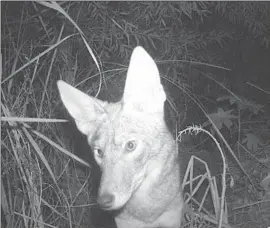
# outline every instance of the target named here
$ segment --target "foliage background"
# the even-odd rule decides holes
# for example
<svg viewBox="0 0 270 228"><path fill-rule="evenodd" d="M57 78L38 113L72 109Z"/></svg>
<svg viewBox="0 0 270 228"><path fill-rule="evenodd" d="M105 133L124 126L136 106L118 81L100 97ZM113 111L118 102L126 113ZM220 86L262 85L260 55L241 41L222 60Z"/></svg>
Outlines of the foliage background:
<svg viewBox="0 0 270 228"><path fill-rule="evenodd" d="M270 87L269 47L270 31L270 4L266 2L167 2L64 2L58 3L81 29L101 68L101 75L77 30L65 14L61 14L57 8L35 2L1 2L2 64L1 102L2 124L1 132L2 212L2 225L9 227L68 227L84 227L90 224L108 226L109 221L99 224L104 217L94 205L96 187L98 180L95 165L92 161L90 150L85 143L84 137L79 134L72 123L49 123L41 119L70 119L61 103L56 86L56 80L62 79L88 93L110 101L120 100L123 90L126 71L131 53L135 46L141 45L156 59L169 101L166 106L166 120L172 131L183 129L186 125L199 124L215 133L205 114L211 118L233 150L237 158L238 164L228 151L227 156L232 186L227 188L227 196L229 212L229 222L236 227L269 227L269 212L270 153L269 139L270 111L269 107ZM184 143L193 145L192 153L181 153L182 159L187 161L193 153L206 160L213 174L218 176L220 172L220 159L209 139L203 136L185 138ZM67 156L66 149L89 162L93 168L89 169ZM26 124L23 117L37 118L32 122ZM2 117L15 117L16 122L6 119ZM44 52L41 56L31 63L31 59ZM73 34L64 42L57 44L62 39ZM50 50L56 43L56 47Z"/></svg>

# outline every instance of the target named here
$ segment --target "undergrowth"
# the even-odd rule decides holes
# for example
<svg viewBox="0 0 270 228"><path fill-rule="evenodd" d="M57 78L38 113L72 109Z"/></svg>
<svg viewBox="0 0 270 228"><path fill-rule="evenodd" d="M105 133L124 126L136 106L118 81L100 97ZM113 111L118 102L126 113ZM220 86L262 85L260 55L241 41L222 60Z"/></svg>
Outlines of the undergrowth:
<svg viewBox="0 0 270 228"><path fill-rule="evenodd" d="M97 227L94 217L97 209L94 192L98 182L95 173L95 165L91 160L89 147L83 146L84 138L77 133L74 125L66 122L70 119L62 105L56 86L56 81L61 79L94 96L111 101L118 101L122 95L127 67L131 53L135 46L141 45L154 57L159 67L168 98L168 112L167 121L172 123L171 127L174 132L194 123L209 131L219 142L226 157L226 195L224 217L224 222L234 227L266 227L270 225L270 127L270 107L269 58L269 3L265 2L68 2L57 2L1 2L2 36L1 119L1 189L2 223L3 227ZM221 196L220 183L222 166L220 154L208 136L207 135L189 136L178 144L189 144L189 154L182 155L183 159L193 157L187 168L198 168L196 161L202 159L207 168L207 178L213 189L212 194L219 201ZM187 219L186 227L212 227L218 224L218 217L211 217L211 211L199 203L190 212L192 219ZM258 69L257 74L249 74L249 69ZM260 51L261 60L256 57L255 49ZM194 223L193 215L197 216Z"/></svg>

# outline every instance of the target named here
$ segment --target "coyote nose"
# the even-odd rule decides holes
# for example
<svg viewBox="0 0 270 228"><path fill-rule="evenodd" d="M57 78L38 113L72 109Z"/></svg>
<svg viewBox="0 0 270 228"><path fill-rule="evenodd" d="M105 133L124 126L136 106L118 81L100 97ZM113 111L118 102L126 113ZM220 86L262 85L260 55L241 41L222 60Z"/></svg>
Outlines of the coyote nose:
<svg viewBox="0 0 270 228"><path fill-rule="evenodd" d="M100 206L106 209L107 208L113 207L112 206L115 199L114 195L113 195L109 193L105 193L101 195L100 195L98 199L98 202Z"/></svg>

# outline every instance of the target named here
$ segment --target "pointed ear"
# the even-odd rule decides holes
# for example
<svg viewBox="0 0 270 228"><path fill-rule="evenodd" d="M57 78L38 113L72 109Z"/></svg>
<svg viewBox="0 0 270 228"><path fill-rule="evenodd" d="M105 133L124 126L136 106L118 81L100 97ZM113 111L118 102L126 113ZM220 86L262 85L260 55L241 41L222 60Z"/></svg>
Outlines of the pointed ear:
<svg viewBox="0 0 270 228"><path fill-rule="evenodd" d="M151 113L158 113L163 112L164 104L165 99L166 101L166 96L162 85L161 85L159 72L157 66L154 61L151 57L142 47L138 46L134 50L132 54L127 74L126 82L123 97L124 105L128 106L130 105L134 108L143 111Z"/></svg>
<svg viewBox="0 0 270 228"><path fill-rule="evenodd" d="M58 80L57 84L60 94L61 99L64 105L72 117L74 118L78 128L83 134L88 135L92 133L95 129L95 127L99 121L106 113L104 107L106 103L95 98L91 97L61 80Z"/></svg>

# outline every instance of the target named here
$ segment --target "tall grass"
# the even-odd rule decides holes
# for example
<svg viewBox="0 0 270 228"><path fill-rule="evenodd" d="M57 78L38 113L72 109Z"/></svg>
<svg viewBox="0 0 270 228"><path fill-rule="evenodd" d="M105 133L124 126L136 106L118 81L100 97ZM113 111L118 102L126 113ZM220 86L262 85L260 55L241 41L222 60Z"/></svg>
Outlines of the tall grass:
<svg viewBox="0 0 270 228"><path fill-rule="evenodd" d="M139 44L147 48L152 56L157 56L157 60L168 95L171 113L177 118L178 127L182 129L190 114L187 110L198 106L202 103L196 103L196 98L202 98L209 106L215 104L216 100L206 98L209 88L216 91L216 97L226 87L208 74L208 68L215 69L220 74L228 71L227 67L221 65L222 57L219 52L232 35L221 30L201 31L200 26L215 7L207 2L62 2L1 2L2 10L2 39L1 116L1 186L2 226L7 227L96 227L91 210L97 207L93 193L97 183L95 179L93 164L85 159L90 157L90 148L84 149L80 142L82 136L77 133L61 103L56 86L56 81L61 79L94 96L111 101L117 101L122 94L128 62L133 48ZM252 181L259 176L249 172L239 175L240 170L245 172L247 164L255 168L254 162L239 156L240 152L232 161L239 160L245 165L233 165L239 169L230 175L241 178L246 176L246 186L239 188L243 192L250 188L246 198L231 192L229 212L225 201L224 221L233 223L240 227L249 223L264 228L268 218L267 209L270 200L262 193L262 202L252 197L261 191L255 190ZM217 185L206 164L202 162L206 170L203 174L184 179L187 186L192 182L208 180L210 184L204 187L213 198L212 211L205 209L203 203L196 201L194 195L200 184L187 195L188 202L196 204L194 212L188 205L188 212L193 216L186 226L193 227L197 224L203 224L207 227L216 226L219 220L220 196ZM269 178L269 162L262 159L269 151L269 144L265 143L264 147L260 143L261 149L259 163L267 168L259 170L264 174L256 183L262 183L266 192ZM212 132L221 130L220 122L224 123L231 131L230 121L241 121L240 116L236 118L225 111L226 122L216 118L212 124L217 125ZM254 202L257 207L240 208L241 213L234 213L233 208L245 201ZM246 101L243 110L254 114L256 109L263 107ZM231 90L225 89L231 96L231 104L240 106L240 102ZM198 159L191 157L187 172L192 172L195 163ZM226 6L217 3L217 12L225 10ZM240 140L240 129L232 135ZM253 34L259 30L250 25ZM210 127L206 121L204 126ZM199 115L194 114L197 120ZM86 151L86 156L81 152ZM230 21L235 17L231 16Z"/></svg>

